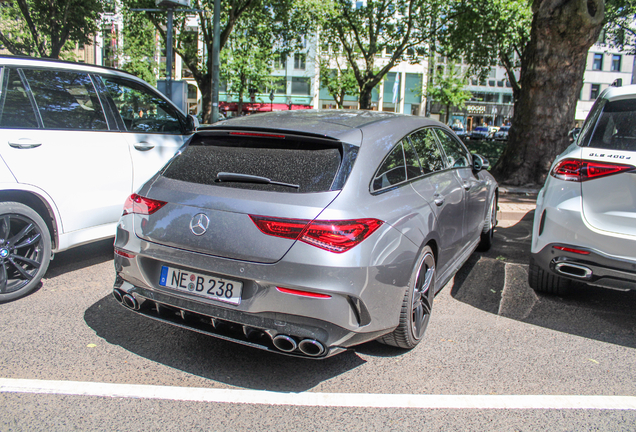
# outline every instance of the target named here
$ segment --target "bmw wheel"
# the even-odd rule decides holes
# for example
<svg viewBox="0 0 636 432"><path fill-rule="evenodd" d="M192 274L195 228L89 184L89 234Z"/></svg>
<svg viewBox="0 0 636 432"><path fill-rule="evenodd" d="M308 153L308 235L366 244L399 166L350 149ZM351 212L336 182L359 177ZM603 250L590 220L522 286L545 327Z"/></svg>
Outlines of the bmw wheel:
<svg viewBox="0 0 636 432"><path fill-rule="evenodd" d="M407 290L405 294L400 314L399 325L394 331L378 339L380 343L407 349L413 349L423 337L429 321L435 293L435 259L430 246L425 246L414 272L411 285Z"/></svg>
<svg viewBox="0 0 636 432"><path fill-rule="evenodd" d="M37 212L25 205L15 202L2 202L0 206L0 303L17 299L28 294L36 288L47 269L51 258L51 241L49 231L44 221Z"/></svg>

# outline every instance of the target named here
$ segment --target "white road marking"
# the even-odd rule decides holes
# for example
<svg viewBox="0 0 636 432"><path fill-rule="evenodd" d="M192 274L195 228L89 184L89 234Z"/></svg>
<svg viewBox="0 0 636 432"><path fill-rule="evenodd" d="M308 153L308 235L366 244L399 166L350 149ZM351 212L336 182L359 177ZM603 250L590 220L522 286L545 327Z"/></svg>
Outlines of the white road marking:
<svg viewBox="0 0 636 432"><path fill-rule="evenodd" d="M89 396L121 398L136 398L204 402L305 406L377 408L457 409L588 409L611 410L636 410L636 396L527 395L427 395L391 394L322 393L309 392L293 393L284 393L268 391L179 387L85 382L36 380L0 378L0 393L26 393Z"/></svg>

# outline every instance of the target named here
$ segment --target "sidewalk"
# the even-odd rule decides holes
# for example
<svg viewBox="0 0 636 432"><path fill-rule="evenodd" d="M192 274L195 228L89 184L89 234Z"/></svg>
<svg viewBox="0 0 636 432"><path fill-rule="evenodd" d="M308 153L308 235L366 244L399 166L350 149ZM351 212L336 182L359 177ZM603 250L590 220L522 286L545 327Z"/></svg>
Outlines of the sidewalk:
<svg viewBox="0 0 636 432"><path fill-rule="evenodd" d="M499 187L499 201L498 205L499 209L497 217L499 226L510 226L515 224L519 221L529 212L535 210L537 196L539 189L514 187L505 185Z"/></svg>

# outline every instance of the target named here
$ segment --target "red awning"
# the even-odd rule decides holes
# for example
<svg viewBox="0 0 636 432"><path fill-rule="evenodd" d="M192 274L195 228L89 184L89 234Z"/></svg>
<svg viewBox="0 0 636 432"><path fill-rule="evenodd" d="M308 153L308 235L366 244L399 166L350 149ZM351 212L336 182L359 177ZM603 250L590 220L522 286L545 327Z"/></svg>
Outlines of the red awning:
<svg viewBox="0 0 636 432"><path fill-rule="evenodd" d="M243 103L242 110L244 112L258 112L281 111L286 111L290 109L288 104L274 103ZM219 104L219 109L222 111L230 111L234 112L238 111L238 102L220 102ZM291 104L291 110L308 109L312 109L314 106L302 104Z"/></svg>

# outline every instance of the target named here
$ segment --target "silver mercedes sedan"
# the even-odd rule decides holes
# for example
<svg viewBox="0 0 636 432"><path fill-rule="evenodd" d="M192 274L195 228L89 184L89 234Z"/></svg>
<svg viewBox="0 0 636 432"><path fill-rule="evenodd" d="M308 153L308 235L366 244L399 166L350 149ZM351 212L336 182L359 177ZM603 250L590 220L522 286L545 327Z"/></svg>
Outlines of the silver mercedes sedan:
<svg viewBox="0 0 636 432"><path fill-rule="evenodd" d="M424 336L436 293L448 282L476 248L489 249L496 221L498 185L487 171L488 160L469 153L450 128L438 122L419 117L368 111L303 110L271 113L222 121L195 134L184 150L127 200L118 226L115 247L116 278L113 295L124 306L150 318L253 347L294 356L324 358L370 340L406 349L414 348Z"/></svg>

